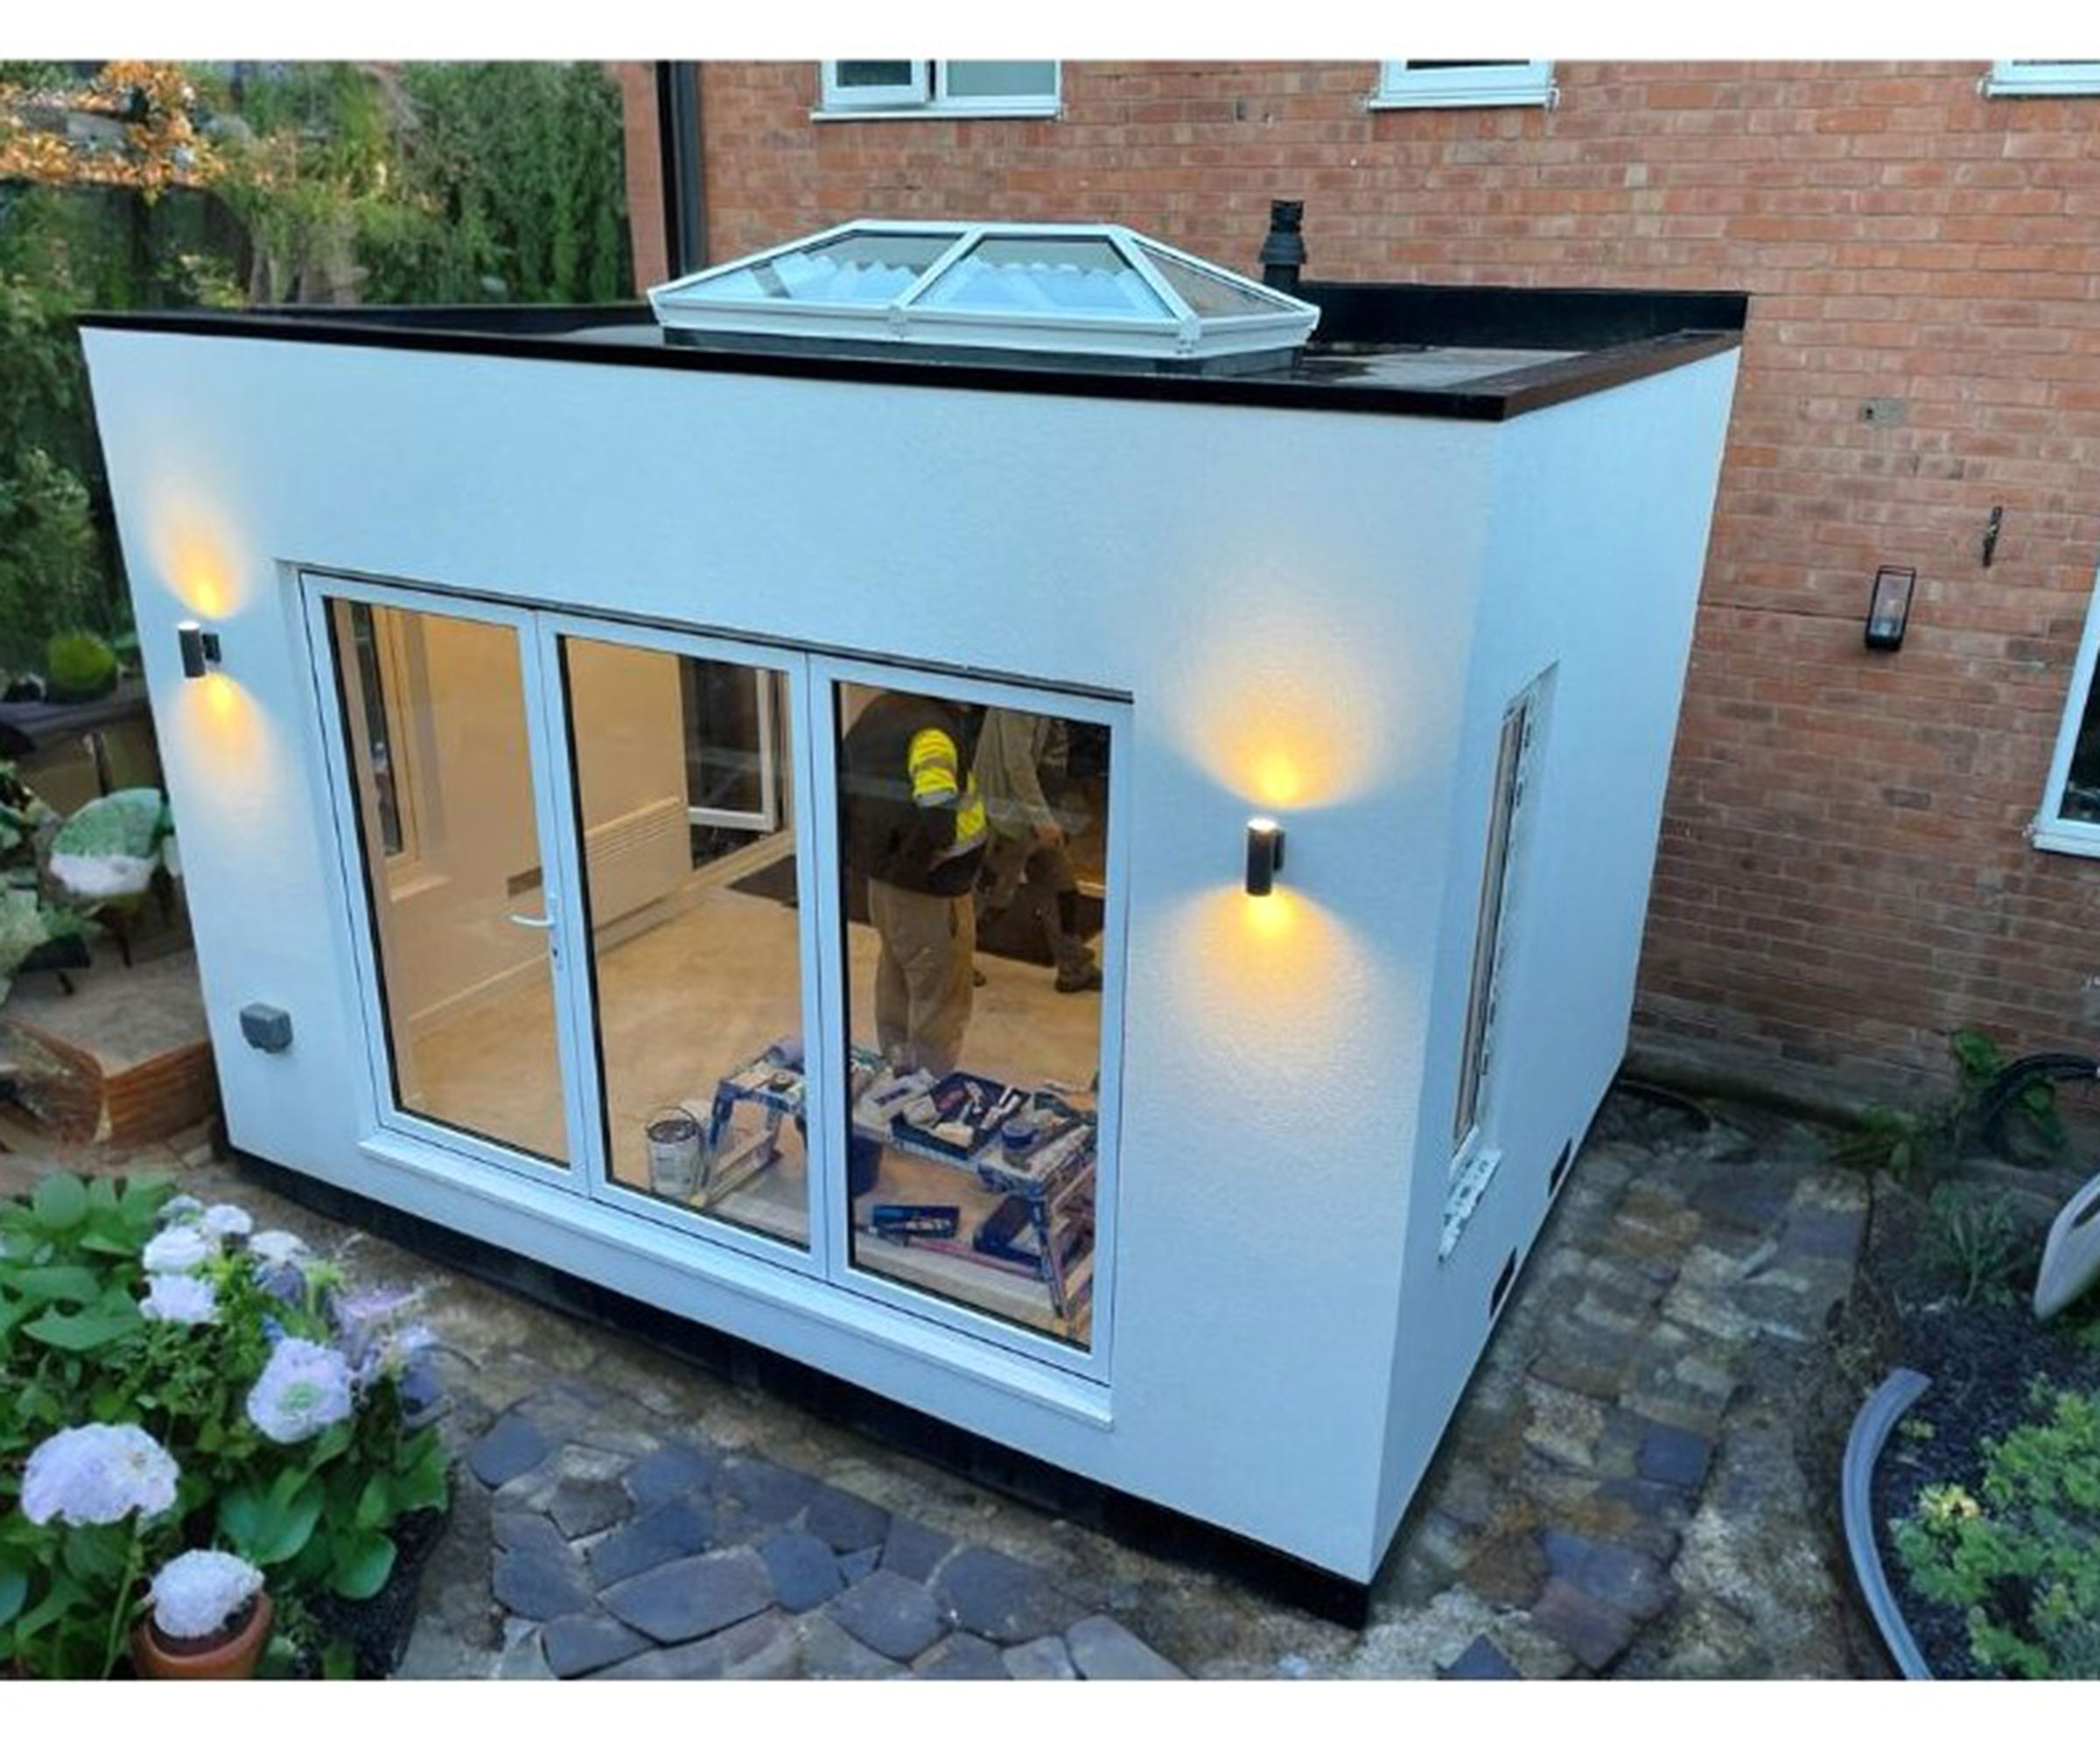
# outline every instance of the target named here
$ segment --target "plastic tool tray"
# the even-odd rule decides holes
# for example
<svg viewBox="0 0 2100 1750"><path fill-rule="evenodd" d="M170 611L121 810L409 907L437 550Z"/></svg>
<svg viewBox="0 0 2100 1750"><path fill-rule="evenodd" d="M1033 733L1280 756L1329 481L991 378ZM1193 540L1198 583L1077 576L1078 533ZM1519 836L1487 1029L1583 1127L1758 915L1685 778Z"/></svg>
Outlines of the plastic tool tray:
<svg viewBox="0 0 2100 1750"><path fill-rule="evenodd" d="M892 1134L902 1142L931 1153L966 1163L995 1138L1001 1124L1021 1110L1026 1096L993 1080L956 1070L936 1082L920 1099L933 1106L936 1116L918 1122L900 1112L892 1119ZM918 1101L906 1111L922 1110Z"/></svg>

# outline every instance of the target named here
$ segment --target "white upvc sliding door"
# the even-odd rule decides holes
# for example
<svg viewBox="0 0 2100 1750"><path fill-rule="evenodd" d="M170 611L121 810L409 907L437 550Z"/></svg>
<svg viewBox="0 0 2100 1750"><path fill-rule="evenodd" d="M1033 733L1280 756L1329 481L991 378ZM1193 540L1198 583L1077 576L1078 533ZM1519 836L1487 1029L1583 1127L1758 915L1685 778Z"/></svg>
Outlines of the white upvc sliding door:
<svg viewBox="0 0 2100 1750"><path fill-rule="evenodd" d="M448 1172L467 1161L569 1191L595 1226L633 1221L690 1236L697 1270L724 1250L794 1274L844 1322L876 1302L1063 1372L1106 1380L1113 1320L1128 822L1119 768L1130 716L1127 704L309 570L300 577L366 1040L368 1135L443 1150ZM894 970L917 900L881 896L841 840L865 785L841 763L852 724L873 704L948 714L964 773L978 743L1004 749L1003 776L986 770L988 843L951 909L967 918L973 892L1000 914L958 934L947 1057L921 1065L917 1018L900 1021ZM861 1097L916 1069L918 1090L999 1089L1020 1130L976 1133L951 1158L899 1131ZM692 773L747 767L763 804L695 813ZM401 820L414 821L414 856L402 855ZM1016 780L1037 815L1023 831Z"/></svg>

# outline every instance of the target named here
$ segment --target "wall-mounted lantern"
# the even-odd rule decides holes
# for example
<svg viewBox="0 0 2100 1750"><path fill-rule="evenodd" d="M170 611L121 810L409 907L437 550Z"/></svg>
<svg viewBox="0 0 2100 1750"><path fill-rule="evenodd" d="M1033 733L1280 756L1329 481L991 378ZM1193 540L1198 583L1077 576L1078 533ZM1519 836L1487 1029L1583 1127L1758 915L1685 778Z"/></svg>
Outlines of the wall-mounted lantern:
<svg viewBox="0 0 2100 1750"><path fill-rule="evenodd" d="M1277 822L1266 817L1256 817L1248 822L1245 890L1251 896L1265 896L1272 892L1275 874L1284 866L1285 834Z"/></svg>
<svg viewBox="0 0 2100 1750"><path fill-rule="evenodd" d="M1865 626L1865 647L1878 650L1894 650L1903 643L1916 577L1915 568L1881 566L1876 572Z"/></svg>
<svg viewBox="0 0 2100 1750"><path fill-rule="evenodd" d="M183 675L189 679L200 678L220 662L220 640L217 632L206 630L195 621L182 621L178 627Z"/></svg>

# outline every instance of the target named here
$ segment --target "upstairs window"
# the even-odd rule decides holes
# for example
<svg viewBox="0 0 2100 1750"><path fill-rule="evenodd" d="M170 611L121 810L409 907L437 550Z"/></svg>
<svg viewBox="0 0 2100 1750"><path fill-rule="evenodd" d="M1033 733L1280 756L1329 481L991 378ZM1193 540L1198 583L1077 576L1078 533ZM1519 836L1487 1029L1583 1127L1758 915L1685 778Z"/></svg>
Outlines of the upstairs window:
<svg viewBox="0 0 2100 1750"><path fill-rule="evenodd" d="M1390 60L1381 62L1379 85L1370 102L1371 108L1549 106L1556 97L1550 60Z"/></svg>
<svg viewBox="0 0 2100 1750"><path fill-rule="evenodd" d="M1981 85L1985 96L2028 96L2100 95L2100 60L2038 60L1996 61Z"/></svg>
<svg viewBox="0 0 2100 1750"><path fill-rule="evenodd" d="M903 118L928 115L1027 116L1055 115L1059 104L1060 80L1058 61L916 60L836 60L822 62L822 103L818 117Z"/></svg>

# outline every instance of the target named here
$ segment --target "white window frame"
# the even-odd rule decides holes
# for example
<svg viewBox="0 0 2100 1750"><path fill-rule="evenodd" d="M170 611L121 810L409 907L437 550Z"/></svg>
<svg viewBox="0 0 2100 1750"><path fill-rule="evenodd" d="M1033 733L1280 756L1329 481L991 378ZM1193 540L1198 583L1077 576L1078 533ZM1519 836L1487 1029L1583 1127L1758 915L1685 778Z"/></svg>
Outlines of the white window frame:
<svg viewBox="0 0 2100 1750"><path fill-rule="evenodd" d="M2100 823L2066 819L2061 808L2090 692L2100 670L2100 580L2096 580L2096 592L2089 608L2040 808L2027 830L2029 840L2040 850L2100 858Z"/></svg>
<svg viewBox="0 0 2100 1750"><path fill-rule="evenodd" d="M673 1232L685 1243L676 1264L697 1278L734 1285L747 1300L789 1298L816 1315L928 1361L974 1374L1104 1424L1114 1348L1130 830L1129 784L1111 778L1107 804L1109 907L1104 920L1090 1344L1084 1349L968 1303L856 1264L839 1200L848 1183L847 971L842 843L830 823L840 820L835 690L840 682L912 687L963 702L1054 713L1108 727L1115 760L1131 745L1130 702L1017 678L998 681L630 621L550 603L494 601L470 593L312 567L299 570L322 779L316 794L337 845L337 896L365 1034L359 1099L360 1146L372 1158L452 1177L486 1203L532 1196L539 1228L598 1234L637 1250ZM795 819L802 1018L812 1078L808 1119L810 1223L807 1249L620 1186L606 1154L599 1034L570 734L570 703L558 676L560 640L570 636L766 668L788 676L788 764L802 805ZM381 945L364 865L353 719L338 682L327 607L343 599L500 625L517 635L536 830L545 865L544 893L568 1159L557 1162L409 1109L396 1096Z"/></svg>
<svg viewBox="0 0 2100 1750"><path fill-rule="evenodd" d="M1054 62L1053 91L1040 94L996 94L958 96L948 91L948 60L914 60L913 82L908 86L850 87L840 84L836 73L841 62L828 60L820 63L820 106L812 112L812 120L909 120L932 116L998 117L1055 117L1061 108L1061 62Z"/></svg>
<svg viewBox="0 0 2100 1750"><path fill-rule="evenodd" d="M1519 929L1537 779L1555 669L1548 668L1508 703L1500 718L1472 950L1467 958L1466 997L1452 1115L1453 1144L1439 1258L1449 1256L1502 1159L1494 1138L1501 1078L1496 1068L1502 990ZM1517 734L1513 756L1506 755L1513 724ZM1472 1088L1471 1112L1463 1110L1469 1080ZM1499 832L1502 848L1498 869L1494 858Z"/></svg>
<svg viewBox="0 0 2100 1750"><path fill-rule="evenodd" d="M1978 84L1982 94L1991 97L2035 97L2100 95L2100 60L2067 61L1997 60Z"/></svg>
<svg viewBox="0 0 2100 1750"><path fill-rule="evenodd" d="M1371 109L1460 107L1552 107L1558 98L1550 60L1532 60L1511 65L1416 68L1404 60L1380 61L1378 88L1366 102Z"/></svg>

